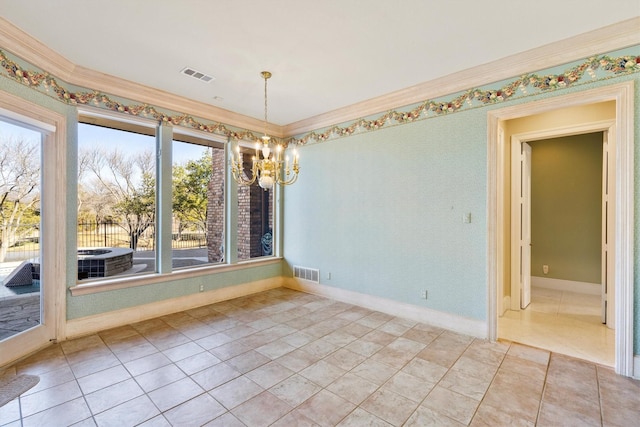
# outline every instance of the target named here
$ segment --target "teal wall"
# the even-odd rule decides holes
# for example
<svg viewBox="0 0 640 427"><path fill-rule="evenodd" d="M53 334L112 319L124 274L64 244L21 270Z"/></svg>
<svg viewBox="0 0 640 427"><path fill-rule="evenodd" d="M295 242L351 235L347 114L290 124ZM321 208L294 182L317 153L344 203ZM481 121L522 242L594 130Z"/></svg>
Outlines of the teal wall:
<svg viewBox="0 0 640 427"><path fill-rule="evenodd" d="M635 81L635 163L640 165L640 73L636 73L582 81L574 86L558 90L534 91L511 100L483 105L475 101L470 108L401 125L386 126L379 130L359 133L319 143L311 143L301 148L301 174L298 183L285 189L284 216L284 247L285 265L271 265L177 281L161 283L77 297L67 297L67 317L71 319L194 293L202 282L207 290L291 273L291 266L296 265L320 269L323 284L420 306L479 320L486 320L487 312L487 114L489 110L631 80ZM69 117L70 147L69 181L67 187L68 227L75 224L75 109L3 76L0 80L0 88L65 114ZM640 348L640 258L635 254L635 352ZM640 246L640 173L635 174L635 249ZM75 276L75 237L70 235L67 242L74 250L67 255L67 272L70 278ZM557 67L540 73L562 73L565 67ZM498 88L509 82L495 82L486 87ZM471 213L471 223L463 223L463 214ZM639 48L626 49L627 53L638 55ZM421 299L424 289L430 293L427 300ZM60 285L73 286L74 282Z"/></svg>
<svg viewBox="0 0 640 427"><path fill-rule="evenodd" d="M640 120L638 114L640 103L640 75L636 74L589 82L559 91L548 91L495 105L484 106L373 131L356 131L353 135L310 144L301 148L301 174L297 185L285 189L284 238L285 273L290 275L293 265L320 269L321 284L419 306L480 320L487 320L487 298L487 114L490 110L586 90L631 80L635 81L635 164L640 165ZM640 259L635 251L635 354L640 350ZM640 173L635 173L635 249L640 239ZM462 220L463 213L471 213L472 222L466 225ZM428 290L428 300L422 299L423 290ZM490 87L501 87L501 81ZM637 56L638 47L631 50Z"/></svg>
<svg viewBox="0 0 640 427"><path fill-rule="evenodd" d="M441 310L476 319L485 319L486 287L484 281L486 266L486 115L471 111L390 128L306 147L301 150L302 168L297 185L286 188L285 209L285 258L288 264L320 269L323 284ZM462 221L463 213L471 213L473 222L466 224ZM429 292L428 300L420 299L425 289Z"/></svg>

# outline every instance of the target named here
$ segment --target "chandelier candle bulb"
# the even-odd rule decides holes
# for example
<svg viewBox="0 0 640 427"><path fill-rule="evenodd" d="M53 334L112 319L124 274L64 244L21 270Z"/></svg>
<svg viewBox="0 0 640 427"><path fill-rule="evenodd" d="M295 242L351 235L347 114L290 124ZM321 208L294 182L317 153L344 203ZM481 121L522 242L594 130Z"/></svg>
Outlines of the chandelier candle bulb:
<svg viewBox="0 0 640 427"><path fill-rule="evenodd" d="M294 150L293 169L293 175L290 171L289 157L287 156L285 162L283 159L285 148L282 144L274 144L274 148L273 155L270 144L271 139L267 134L267 81L272 75L269 71L264 71L260 73L264 80L264 102L265 106L264 123L264 134L262 137L262 143L258 142L255 147L255 154L250 174L246 179L244 176L244 168L239 141L236 147L237 154L232 153L230 161L232 176L235 181L241 185L249 186L257 182L259 186L266 190L272 189L275 184L282 185L290 185L297 181L299 169L297 153Z"/></svg>

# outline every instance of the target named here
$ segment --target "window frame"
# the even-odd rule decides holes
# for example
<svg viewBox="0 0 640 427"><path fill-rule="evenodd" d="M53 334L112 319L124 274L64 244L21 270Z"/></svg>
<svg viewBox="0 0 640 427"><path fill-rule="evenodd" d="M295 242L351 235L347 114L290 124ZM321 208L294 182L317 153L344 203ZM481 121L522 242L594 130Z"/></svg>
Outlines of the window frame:
<svg viewBox="0 0 640 427"><path fill-rule="evenodd" d="M281 219L281 190L278 185L274 187L273 204L273 248L272 255L253 258L245 260L238 260L237 253L237 189L238 185L232 178L228 160L232 142L230 138L182 126L159 123L155 120L124 115L105 111L90 107L78 108L77 124L84 123L128 131L143 128L152 129L156 137L156 225L156 271L152 273L118 277L97 278L77 283L69 289L73 296L82 295L146 285L247 269L282 262L280 241ZM167 232L170 238L172 209L171 196L171 173L163 174L163 167L172 165L171 145L174 140L183 142L208 141L212 147L224 147L224 178L224 202L225 206L224 231L224 259L222 263L200 265L187 268L171 269L171 246L166 241ZM241 145L249 147L252 142L238 141ZM157 200L164 188L165 199ZM77 198L77 184L75 188ZM169 196L167 201L167 187Z"/></svg>

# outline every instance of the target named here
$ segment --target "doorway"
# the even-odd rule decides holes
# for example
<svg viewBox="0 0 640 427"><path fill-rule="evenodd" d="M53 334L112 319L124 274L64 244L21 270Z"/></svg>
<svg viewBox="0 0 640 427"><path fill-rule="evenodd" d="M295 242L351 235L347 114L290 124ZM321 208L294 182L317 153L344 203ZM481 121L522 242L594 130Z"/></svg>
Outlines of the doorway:
<svg viewBox="0 0 640 427"><path fill-rule="evenodd" d="M613 262L612 281L609 285L616 295L614 315L616 321L615 340L615 368L617 373L628 376L633 376L633 178L633 81L597 89L553 98L494 111L488 114L488 203L489 207L488 228L488 335L491 340L498 339L498 318L512 303L511 299L518 296L510 295L511 283L511 264L510 195L507 189L511 188L509 163L511 144L510 136L519 132L509 128L509 120L530 117L538 130L540 134L557 135L571 131L575 133L603 130L609 133L610 140L615 141L615 148L611 150L617 168L614 179L615 193L609 203L617 207L613 216L613 232L611 257ZM613 117L602 116L600 106L610 102L613 106Z"/></svg>
<svg viewBox="0 0 640 427"><path fill-rule="evenodd" d="M61 116L8 94L3 93L0 103L0 272L2 279L0 286L0 303L2 307L0 321L0 366L5 365L46 346L63 335L65 281L65 208L63 192L64 155L66 144L64 120Z"/></svg>
<svg viewBox="0 0 640 427"><path fill-rule="evenodd" d="M613 216L608 214L607 196L614 181L608 175L615 177L615 165L608 166L607 131L583 132L585 126L581 125L575 130L569 127L558 134L539 139L536 132L513 135L511 139L512 150L511 187L511 303L499 319L499 338L543 348L609 366L614 366L614 315L603 320L602 309L608 305L612 313L615 302L613 292L607 292L608 272L613 271L607 251L608 230L613 227ZM615 114L614 105L603 104L602 108L611 110L611 115ZM611 127L613 123L598 123L597 126Z"/></svg>

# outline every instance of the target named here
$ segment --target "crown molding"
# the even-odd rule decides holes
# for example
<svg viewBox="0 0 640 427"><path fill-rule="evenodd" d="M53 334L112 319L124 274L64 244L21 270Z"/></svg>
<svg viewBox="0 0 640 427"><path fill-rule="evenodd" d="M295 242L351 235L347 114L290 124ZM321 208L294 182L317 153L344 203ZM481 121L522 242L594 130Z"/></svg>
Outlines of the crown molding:
<svg viewBox="0 0 640 427"><path fill-rule="evenodd" d="M635 45L640 44L640 16L589 32L536 48L413 86L296 122L284 126L284 133L287 137L294 136L401 107L452 94L535 71L560 65L595 55Z"/></svg>
<svg viewBox="0 0 640 427"><path fill-rule="evenodd" d="M15 26L4 18L0 17L0 46L25 61L68 83L98 91L167 109L215 121L240 128L260 132L264 131L264 122L260 120L207 104L199 102L157 89L74 64L47 46ZM276 137L283 138L283 127L273 124L269 124L267 132Z"/></svg>
<svg viewBox="0 0 640 427"><path fill-rule="evenodd" d="M275 137L286 138L405 106L466 90L531 72L564 64L598 54L640 44L640 15L612 25L523 52L384 95L283 126L269 123L267 132ZM0 47L68 83L182 113L257 132L265 130L263 121L227 110L76 65L0 16Z"/></svg>

